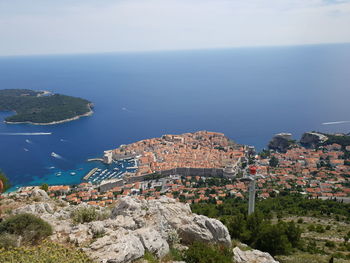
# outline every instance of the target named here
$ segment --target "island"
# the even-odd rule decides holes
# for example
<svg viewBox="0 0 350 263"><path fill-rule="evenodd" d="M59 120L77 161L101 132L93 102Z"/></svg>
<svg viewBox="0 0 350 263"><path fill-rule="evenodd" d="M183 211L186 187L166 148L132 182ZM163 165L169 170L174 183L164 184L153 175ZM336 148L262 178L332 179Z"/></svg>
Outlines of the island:
<svg viewBox="0 0 350 263"><path fill-rule="evenodd" d="M0 111L13 111L15 114L5 118L5 122L11 124L28 123L38 125L48 125L57 124L78 119L84 116L88 116L92 114L93 105L90 101L80 98L60 94L56 94L46 91L38 91L26 89L4 89L0 91Z"/></svg>

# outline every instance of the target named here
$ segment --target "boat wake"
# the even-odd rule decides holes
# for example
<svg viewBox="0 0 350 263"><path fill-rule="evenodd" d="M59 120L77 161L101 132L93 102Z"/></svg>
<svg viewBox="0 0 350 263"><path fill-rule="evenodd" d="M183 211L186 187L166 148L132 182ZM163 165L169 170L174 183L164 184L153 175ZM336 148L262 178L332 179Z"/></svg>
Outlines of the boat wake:
<svg viewBox="0 0 350 263"><path fill-rule="evenodd" d="M29 144L33 144L31 143L33 142L28 139L26 139L25 142Z"/></svg>
<svg viewBox="0 0 350 263"><path fill-rule="evenodd" d="M52 132L38 132L34 133L0 133L0 135L7 136L37 136L48 135L52 135Z"/></svg>
<svg viewBox="0 0 350 263"><path fill-rule="evenodd" d="M123 106L122 111L131 112L132 112L132 111L125 107L124 108Z"/></svg>
<svg viewBox="0 0 350 263"><path fill-rule="evenodd" d="M333 122L325 122L321 124L323 125L334 125L341 124L350 123L350 121L337 121Z"/></svg>
<svg viewBox="0 0 350 263"><path fill-rule="evenodd" d="M29 149L25 148L22 149L27 152L29 151Z"/></svg>
<svg viewBox="0 0 350 263"><path fill-rule="evenodd" d="M52 151L51 156L57 159L62 159L64 158L60 155L54 152L53 153Z"/></svg>

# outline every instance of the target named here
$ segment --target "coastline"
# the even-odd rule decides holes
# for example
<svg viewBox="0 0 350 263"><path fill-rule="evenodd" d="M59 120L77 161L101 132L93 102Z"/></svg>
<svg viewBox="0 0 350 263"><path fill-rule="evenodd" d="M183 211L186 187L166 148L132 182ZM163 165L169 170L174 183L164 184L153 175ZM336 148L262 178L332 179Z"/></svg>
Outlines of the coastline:
<svg viewBox="0 0 350 263"><path fill-rule="evenodd" d="M86 117L90 116L94 113L92 109L92 105L90 104L88 104L89 111L88 112L71 118L58 121L51 122L47 123L37 123L29 121L21 122L15 122L3 121L7 124L23 124L40 125L50 125L61 124L63 123L72 121L80 119L82 117Z"/></svg>

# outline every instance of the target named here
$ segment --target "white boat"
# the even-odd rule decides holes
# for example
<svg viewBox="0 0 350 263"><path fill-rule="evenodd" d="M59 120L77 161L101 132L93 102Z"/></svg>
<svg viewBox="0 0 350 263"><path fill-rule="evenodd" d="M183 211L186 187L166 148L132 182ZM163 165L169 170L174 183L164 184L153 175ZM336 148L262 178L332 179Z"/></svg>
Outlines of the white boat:
<svg viewBox="0 0 350 263"><path fill-rule="evenodd" d="M62 157L58 154L54 152L53 153L52 151L51 156L55 158L62 159Z"/></svg>

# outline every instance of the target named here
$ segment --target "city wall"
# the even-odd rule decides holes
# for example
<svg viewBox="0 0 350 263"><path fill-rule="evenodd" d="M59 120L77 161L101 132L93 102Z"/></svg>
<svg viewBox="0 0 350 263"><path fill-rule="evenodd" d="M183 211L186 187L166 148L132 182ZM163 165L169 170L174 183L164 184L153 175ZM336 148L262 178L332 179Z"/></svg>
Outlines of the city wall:
<svg viewBox="0 0 350 263"><path fill-rule="evenodd" d="M139 176L133 176L124 178L121 180L114 182L107 183L99 186L100 192L105 192L115 187L119 187L125 184L129 184L148 180L164 178L173 175L190 176L213 177L223 177L223 169L219 168L176 168L162 171L152 174L147 174Z"/></svg>

